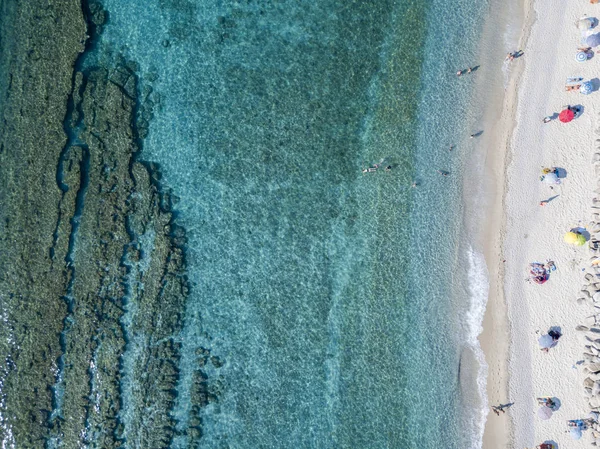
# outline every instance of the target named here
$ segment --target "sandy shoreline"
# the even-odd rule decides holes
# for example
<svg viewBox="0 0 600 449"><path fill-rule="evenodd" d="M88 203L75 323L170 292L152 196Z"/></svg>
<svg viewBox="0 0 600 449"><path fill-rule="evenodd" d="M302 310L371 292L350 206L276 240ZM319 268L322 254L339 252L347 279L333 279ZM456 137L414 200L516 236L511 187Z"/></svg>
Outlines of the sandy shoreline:
<svg viewBox="0 0 600 449"><path fill-rule="evenodd" d="M589 310L575 303L589 257L587 246L576 248L563 243L562 235L574 226L587 226L591 214L589 208L595 187L592 163L594 135L596 92L589 96L564 91L564 83L567 76L581 76L587 79L596 78L598 56L583 64L576 62L574 56L581 36L573 23L582 15L597 16L600 11L588 3L566 5L557 0L542 3L538 1L525 3L525 17L521 40L526 56L514 62L509 85L505 94L502 117L495 127L494 145L489 146L486 164L493 181L490 189L492 202L488 215L485 254L490 277L490 296L480 340L489 366L487 391L489 404L515 402L506 414L499 417L489 413L484 436L483 449L532 447L545 441L554 441L558 447L576 448L589 446L586 436L577 442L565 434L566 420L586 417L589 408L583 394L583 369L574 363L582 357L583 345L575 332L575 326L583 321ZM545 285L525 283L527 263L553 259L559 268ZM540 122L543 117L559 111L565 104L584 105L584 114L569 124ZM541 166L557 166L567 169L567 178L552 190L538 181ZM536 339L551 326L560 326L564 335L557 346L547 354L539 351ZM541 421L536 414L538 409L535 399L540 395L560 398L561 406L548 421ZM546 207L539 207L539 201L557 195Z"/></svg>
<svg viewBox="0 0 600 449"><path fill-rule="evenodd" d="M509 81L503 97L501 114L494 127L488 146L485 168L489 181L486 188L490 202L485 221L485 226L483 251L489 274L489 296L483 324L483 331L479 338L488 365L487 398L490 405L509 403L509 344L510 324L508 319L506 299L504 295L504 276L505 268L503 243L506 232L504 205L506 193L506 170L510 160L510 142L516 126L515 117L518 100L518 82L522 76L525 60L517 60L511 64ZM510 414L497 417L490 410L483 437L483 449L495 449L512 447L513 428ZM523 10L522 27L517 48L524 48L534 21L533 0L526 0L521 6Z"/></svg>

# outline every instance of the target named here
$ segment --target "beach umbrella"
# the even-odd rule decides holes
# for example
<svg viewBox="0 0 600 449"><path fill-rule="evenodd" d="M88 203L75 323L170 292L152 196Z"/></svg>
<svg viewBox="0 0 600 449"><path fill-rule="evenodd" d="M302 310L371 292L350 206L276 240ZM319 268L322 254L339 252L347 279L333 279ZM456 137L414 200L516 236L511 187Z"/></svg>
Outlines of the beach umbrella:
<svg viewBox="0 0 600 449"><path fill-rule="evenodd" d="M543 420L547 420L550 419L553 413L553 412L549 407L543 406L538 410L538 417Z"/></svg>
<svg viewBox="0 0 600 449"><path fill-rule="evenodd" d="M539 346L543 349L548 349L554 346L556 342L554 340L550 335L546 334L543 334L538 340Z"/></svg>
<svg viewBox="0 0 600 449"><path fill-rule="evenodd" d="M586 242L586 238L582 234L574 232L569 232L564 235L564 241L567 243L577 246L581 246L585 244Z"/></svg>
<svg viewBox="0 0 600 449"><path fill-rule="evenodd" d="M578 20L576 23L577 28L582 31L586 31L593 28L595 24L595 23L593 18L586 17Z"/></svg>
<svg viewBox="0 0 600 449"><path fill-rule="evenodd" d="M567 123L573 120L575 113L570 109L564 109L559 115L559 120L564 123Z"/></svg>
<svg viewBox="0 0 600 449"><path fill-rule="evenodd" d="M590 35L586 37L585 42L585 44L591 47L595 47L599 45L600 45L600 33L596 33Z"/></svg>
<svg viewBox="0 0 600 449"><path fill-rule="evenodd" d="M593 85L590 80L582 83L579 92L582 94L587 95L593 92Z"/></svg>
<svg viewBox="0 0 600 449"><path fill-rule="evenodd" d="M570 434L573 439L578 440L582 437L582 433L581 428L577 427L575 428L571 428L570 433Z"/></svg>
<svg viewBox="0 0 600 449"><path fill-rule="evenodd" d="M560 184L560 181L556 173L552 172L549 173L543 176L543 181L548 184Z"/></svg>
<svg viewBox="0 0 600 449"><path fill-rule="evenodd" d="M586 52L581 51L577 53L576 54L576 60L579 62L585 62L588 60L588 56Z"/></svg>

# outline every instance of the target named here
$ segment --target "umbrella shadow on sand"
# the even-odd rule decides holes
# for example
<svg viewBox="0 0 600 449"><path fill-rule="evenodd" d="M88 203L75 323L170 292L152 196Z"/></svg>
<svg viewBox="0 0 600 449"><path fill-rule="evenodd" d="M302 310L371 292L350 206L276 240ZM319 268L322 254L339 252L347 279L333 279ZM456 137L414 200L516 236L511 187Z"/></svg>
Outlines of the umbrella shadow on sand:
<svg viewBox="0 0 600 449"><path fill-rule="evenodd" d="M593 87L592 92L598 91L600 88L600 79L596 78L592 78L594 79L590 79L590 81Z"/></svg>
<svg viewBox="0 0 600 449"><path fill-rule="evenodd" d="M562 337L562 331L560 326L553 326L548 329L548 332L555 332L561 335Z"/></svg>
<svg viewBox="0 0 600 449"><path fill-rule="evenodd" d="M572 232L574 232L583 235L587 242L588 241L589 241L591 237L590 233L588 232L586 228L582 227L575 227L570 230Z"/></svg>
<svg viewBox="0 0 600 449"><path fill-rule="evenodd" d="M554 412L558 411L559 410L561 406L561 402L558 398L554 397L551 398L551 400L554 405L552 407L548 407Z"/></svg>
<svg viewBox="0 0 600 449"><path fill-rule="evenodd" d="M556 174L559 179L563 179L567 177L567 170L563 168L559 167L555 167L556 171Z"/></svg>

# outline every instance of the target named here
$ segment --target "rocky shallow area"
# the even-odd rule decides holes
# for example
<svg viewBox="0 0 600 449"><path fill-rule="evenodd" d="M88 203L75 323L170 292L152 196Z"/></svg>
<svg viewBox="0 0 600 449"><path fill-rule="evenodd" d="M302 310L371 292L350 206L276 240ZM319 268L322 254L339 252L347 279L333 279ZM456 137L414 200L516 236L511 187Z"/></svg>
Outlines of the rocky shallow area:
<svg viewBox="0 0 600 449"><path fill-rule="evenodd" d="M600 314L600 212L600 200L594 198L592 207L593 219L589 226L591 236L588 243L591 256L589 260L589 265L584 276L585 282L577 297L577 304L589 308L589 315L585 317L582 323L575 328L581 335L584 346L583 358L580 362L583 366L583 372L585 377L583 381L584 395L587 400L591 412L585 419L586 425L589 429L591 445L600 446ZM600 174L600 153L596 153L593 157L593 162L596 174ZM600 150L600 138L597 142L598 150ZM600 182L596 193L600 193Z"/></svg>
<svg viewBox="0 0 600 449"><path fill-rule="evenodd" d="M3 7L2 30L2 67L6 72L1 107L3 119L0 129L0 177L4 186L1 194L0 309L3 324L0 328L0 439L5 447L169 447L175 437L184 438L188 447L193 447L202 439L202 408L218 399L221 382L213 382L205 372L208 363L213 373L224 363L206 348L196 347L193 375L185 381L179 374L182 330L189 287L185 272L185 231L174 222L169 191L161 185L158 167L139 158L149 120L148 93L139 88L135 62L121 60L109 66L83 70L81 63L106 17L99 3L64 0L50 2L34 0ZM185 425L175 421L173 410L179 397L190 397L191 409Z"/></svg>

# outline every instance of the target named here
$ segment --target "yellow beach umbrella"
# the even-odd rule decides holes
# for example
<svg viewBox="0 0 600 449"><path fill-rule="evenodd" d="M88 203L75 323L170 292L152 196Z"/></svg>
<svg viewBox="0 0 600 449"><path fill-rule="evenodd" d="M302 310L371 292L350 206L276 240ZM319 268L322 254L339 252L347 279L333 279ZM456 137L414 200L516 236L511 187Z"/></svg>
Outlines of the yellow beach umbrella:
<svg viewBox="0 0 600 449"><path fill-rule="evenodd" d="M565 242L573 245L580 246L584 245L586 241L585 237L581 234L572 231L565 234L564 239Z"/></svg>

